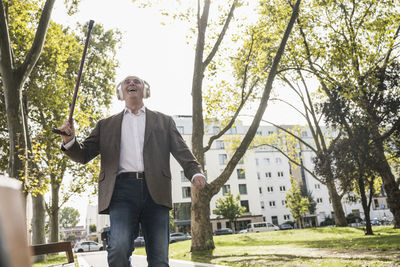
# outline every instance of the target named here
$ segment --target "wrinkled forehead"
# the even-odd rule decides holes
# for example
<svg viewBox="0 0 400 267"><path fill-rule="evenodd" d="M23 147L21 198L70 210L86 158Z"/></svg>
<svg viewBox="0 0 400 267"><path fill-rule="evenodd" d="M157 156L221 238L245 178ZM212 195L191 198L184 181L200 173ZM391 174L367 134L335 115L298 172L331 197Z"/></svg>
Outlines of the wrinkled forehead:
<svg viewBox="0 0 400 267"><path fill-rule="evenodd" d="M137 76L133 75L130 75L126 77L121 81L124 82L128 80L132 80L136 79L140 81L142 83L143 83L142 79Z"/></svg>

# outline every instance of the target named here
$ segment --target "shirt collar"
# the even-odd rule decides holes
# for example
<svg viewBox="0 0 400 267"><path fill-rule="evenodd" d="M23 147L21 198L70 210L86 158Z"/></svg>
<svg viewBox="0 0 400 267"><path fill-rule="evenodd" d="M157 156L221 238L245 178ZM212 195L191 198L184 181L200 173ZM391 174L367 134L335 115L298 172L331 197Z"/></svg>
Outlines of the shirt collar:
<svg viewBox="0 0 400 267"><path fill-rule="evenodd" d="M143 105L141 109L140 107L138 114L136 114L132 113L132 112L129 108L125 107L123 113L126 114L128 113L134 115L138 116L146 113L146 109L144 105Z"/></svg>

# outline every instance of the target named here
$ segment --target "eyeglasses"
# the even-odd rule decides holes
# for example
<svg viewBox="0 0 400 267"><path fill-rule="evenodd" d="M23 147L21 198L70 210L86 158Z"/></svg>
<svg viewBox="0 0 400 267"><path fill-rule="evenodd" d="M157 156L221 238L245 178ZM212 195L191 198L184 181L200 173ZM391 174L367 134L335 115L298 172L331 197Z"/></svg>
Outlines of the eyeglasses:
<svg viewBox="0 0 400 267"><path fill-rule="evenodd" d="M137 78L128 78L126 79L122 82L126 85L130 84L132 82L135 84L142 84L142 82Z"/></svg>

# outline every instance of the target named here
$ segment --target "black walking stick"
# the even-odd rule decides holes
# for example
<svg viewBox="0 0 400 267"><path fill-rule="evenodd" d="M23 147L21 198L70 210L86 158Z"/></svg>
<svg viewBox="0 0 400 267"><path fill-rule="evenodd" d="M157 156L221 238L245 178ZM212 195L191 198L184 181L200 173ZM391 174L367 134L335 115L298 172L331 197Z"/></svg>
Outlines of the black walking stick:
<svg viewBox="0 0 400 267"><path fill-rule="evenodd" d="M89 23L88 30L85 45L83 52L78 75L75 89L71 105L69 117L69 122L72 126L73 118L73 114L77 96L78 91L82 74L85 59L89 41L91 32L94 22L92 19ZM57 128L53 128L52 131L57 134L65 135L70 136L66 132L62 131Z"/></svg>

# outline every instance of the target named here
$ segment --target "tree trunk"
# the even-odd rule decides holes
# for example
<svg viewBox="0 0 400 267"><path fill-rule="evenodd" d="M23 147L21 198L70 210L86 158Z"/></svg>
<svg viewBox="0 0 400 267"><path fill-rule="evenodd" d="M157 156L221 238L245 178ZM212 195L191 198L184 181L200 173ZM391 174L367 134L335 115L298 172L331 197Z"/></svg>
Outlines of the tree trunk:
<svg viewBox="0 0 400 267"><path fill-rule="evenodd" d="M387 195L387 200L389 208L393 215L394 219L394 228L400 229L400 192L399 185L396 181L390 166L387 161L384 151L383 143L380 141L376 141L374 146L376 163L374 166L376 170L380 175L382 179L385 191Z"/></svg>
<svg viewBox="0 0 400 267"><path fill-rule="evenodd" d="M32 196L33 209L32 226L32 245L40 244L44 244L46 243L45 236L45 208L44 199L43 195L37 195L36 197ZM35 262L43 261L46 259L46 255L39 255L41 256L36 256L34 259Z"/></svg>
<svg viewBox="0 0 400 267"><path fill-rule="evenodd" d="M338 193L335 185L333 179L328 179L330 180L327 180L326 184L330 198L331 198L332 206L334 213L335 224L340 227L344 227L347 226L346 216L345 215L341 201L341 198Z"/></svg>
<svg viewBox="0 0 400 267"><path fill-rule="evenodd" d="M192 243L191 252L209 250L215 248L212 233L212 227L210 221L210 202L213 195L217 194L219 190L222 186L229 178L236 165L243 156L253 139L266 108L269 97L280 60L284 52L285 47L291 31L299 12L300 0L297 0L291 17L270 69L264 91L257 111L252 123L243 140L227 165L223 173L210 184L201 190L197 190L192 185L192 206L191 211ZM204 131L202 101L202 82L206 65L202 61L204 49L205 32L207 24L210 2L210 0L206 0L204 3L203 13L198 23L198 35L195 58L194 72L192 88L193 121L192 148L194 154L204 169L204 154L203 145Z"/></svg>
<svg viewBox="0 0 400 267"><path fill-rule="evenodd" d="M53 242L58 242L59 240L59 217L59 189L60 187L58 183L52 179L52 184L51 189L52 195L50 211L51 214L49 214L50 220L50 241Z"/></svg>
<svg viewBox="0 0 400 267"><path fill-rule="evenodd" d="M366 224L366 235L373 235L373 233L370 220L370 210L367 202L367 198L366 196L364 180L363 179L361 175L358 179L358 183L360 191L361 197L361 201L364 212Z"/></svg>
<svg viewBox="0 0 400 267"><path fill-rule="evenodd" d="M212 226L210 222L210 202L212 197L212 193L206 189L198 190L192 185L192 191L191 198L192 196L191 217L191 233L192 237L191 250L192 252L197 251L211 250L215 248L213 240Z"/></svg>
<svg viewBox="0 0 400 267"><path fill-rule="evenodd" d="M210 0L206 0L204 3L203 12L198 22L198 26L199 24L195 55L194 68L194 73L192 83L192 129L192 147L193 153L203 168L205 170L204 161L203 141L204 135L204 127L202 101L202 85L204 74L204 70L203 57L205 41L205 35L207 24L210 4ZM212 227L210 223L210 202L212 195L207 189L198 190L192 185L191 192L192 205L191 208L191 230L192 238L191 251L210 250L215 248L212 233Z"/></svg>
<svg viewBox="0 0 400 267"><path fill-rule="evenodd" d="M15 82L11 81L7 84L3 78L3 84L5 99L9 99L6 102L5 100L7 117L9 137L9 149L10 147L9 155L8 172L9 176L14 178L18 178L23 171L24 167L23 161L21 156L24 156L24 152L25 146L23 130L21 104L19 96L19 91L22 89Z"/></svg>

